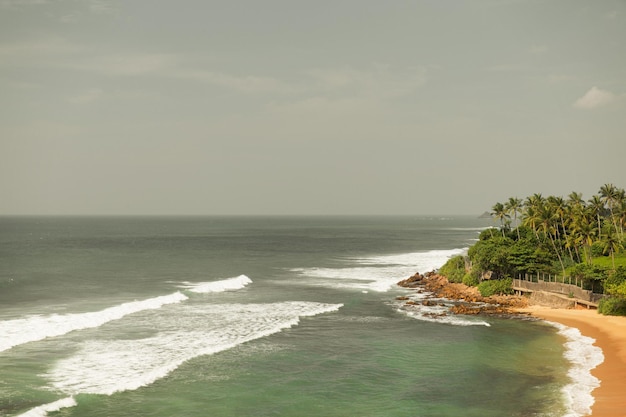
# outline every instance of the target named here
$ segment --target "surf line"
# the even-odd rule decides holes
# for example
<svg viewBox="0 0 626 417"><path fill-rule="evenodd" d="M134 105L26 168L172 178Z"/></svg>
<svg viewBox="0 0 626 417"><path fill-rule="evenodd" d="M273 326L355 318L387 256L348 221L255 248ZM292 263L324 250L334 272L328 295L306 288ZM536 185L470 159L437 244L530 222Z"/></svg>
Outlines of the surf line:
<svg viewBox="0 0 626 417"><path fill-rule="evenodd" d="M24 413L19 415L18 417L46 417L48 412L55 412L60 410L63 408L68 408L76 406L78 404L72 396L55 401L54 402L38 406Z"/></svg>
<svg viewBox="0 0 626 417"><path fill-rule="evenodd" d="M129 302L94 312L61 314L54 314L46 316L33 316L0 322L0 353L16 346L45 339L64 335L73 331L99 327L108 322L120 319L128 315L142 311L158 309L165 305L179 303L190 298L182 292L178 291L171 294L138 301ZM213 293L241 289L253 281L245 275L240 276L223 280L193 284L189 283L180 287L195 293Z"/></svg>

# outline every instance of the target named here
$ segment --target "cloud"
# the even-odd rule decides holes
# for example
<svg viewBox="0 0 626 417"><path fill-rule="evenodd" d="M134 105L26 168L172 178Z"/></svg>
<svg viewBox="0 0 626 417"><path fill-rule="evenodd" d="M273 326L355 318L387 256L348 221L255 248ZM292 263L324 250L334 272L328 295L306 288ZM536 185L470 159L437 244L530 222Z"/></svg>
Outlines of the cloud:
<svg viewBox="0 0 626 417"><path fill-rule="evenodd" d="M604 106L609 104L613 102L617 99L616 95L610 91L602 90L594 86L585 94L574 102L573 106L577 108L586 109L592 109Z"/></svg>

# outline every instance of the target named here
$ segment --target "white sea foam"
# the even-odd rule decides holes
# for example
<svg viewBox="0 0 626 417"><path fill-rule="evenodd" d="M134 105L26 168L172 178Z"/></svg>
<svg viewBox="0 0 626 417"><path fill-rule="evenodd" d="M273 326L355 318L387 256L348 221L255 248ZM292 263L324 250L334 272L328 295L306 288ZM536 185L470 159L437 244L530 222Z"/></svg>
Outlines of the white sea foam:
<svg viewBox="0 0 626 417"><path fill-rule="evenodd" d="M180 288L187 289L192 292L199 293L211 293L242 289L253 281L245 275L239 275L241 276L218 281L194 283L185 281L181 283Z"/></svg>
<svg viewBox="0 0 626 417"><path fill-rule="evenodd" d="M95 312L41 315L30 316L23 318L4 321L0 321L0 352L25 343L42 340L46 338L60 336L76 330L98 327L106 323L140 311L156 309L168 304L178 303L189 298L180 292L176 292L171 294L138 301L129 302Z"/></svg>
<svg viewBox="0 0 626 417"><path fill-rule="evenodd" d="M109 395L116 392L136 389L162 378L188 360L203 355L213 354L259 338L273 334L298 324L301 318L338 310L343 305L306 302L281 302L268 304L199 304L188 303L172 306L166 310L149 313L156 317L146 317L156 326L157 335L143 339L105 340L91 340L84 342L72 356L59 361L44 377L49 380L52 388L68 395L84 393Z"/></svg>
<svg viewBox="0 0 626 417"><path fill-rule="evenodd" d="M409 306L405 305L405 301L399 302L394 302L397 307L397 311L410 317L421 321L425 321L460 326L483 326L490 327L491 325L486 321L461 315L449 314L449 308L451 307L446 304L446 300L440 299L430 299L435 305L424 305L420 302L429 298L428 294L413 294L409 296L410 300L416 303Z"/></svg>
<svg viewBox="0 0 626 417"><path fill-rule="evenodd" d="M591 414L591 407L595 401L592 395L592 391L600 385L600 381L590 373L596 367L604 361L604 356L600 348L593 345L595 339L582 335L578 329L565 326L559 323L548 322L559 329L559 333L567 338L565 345L566 350L564 354L565 358L571 362L571 367L568 374L572 382L562 389L568 411L564 417L579 417Z"/></svg>
<svg viewBox="0 0 626 417"><path fill-rule="evenodd" d="M108 322L120 319L130 314L146 310L159 309L165 305L179 303L188 299L186 295L180 292L176 292L171 294L138 301L128 302L102 310L93 312L43 315L35 315L19 319L0 321L0 352L25 343L63 335L73 331L98 327ZM244 275L236 277L218 281L196 283L184 282L180 287L195 293L214 293L240 289L252 282L250 278Z"/></svg>
<svg viewBox="0 0 626 417"><path fill-rule="evenodd" d="M45 404L34 408L24 413L19 415L18 417L46 417L48 412L53 412L58 411L63 408L67 408L72 407L77 405L77 404L73 397L68 397L56 401L51 403Z"/></svg>
<svg viewBox="0 0 626 417"><path fill-rule="evenodd" d="M325 268L307 268L293 269L292 271L309 278L316 278L316 280L307 282L312 285L328 286L336 288L359 289L357 290L384 292L394 287L397 282L419 272L426 272L439 268L451 257L462 253L468 249L439 250L389 255L364 257L351 259L347 259L345 263L355 263L359 266L353 267Z"/></svg>

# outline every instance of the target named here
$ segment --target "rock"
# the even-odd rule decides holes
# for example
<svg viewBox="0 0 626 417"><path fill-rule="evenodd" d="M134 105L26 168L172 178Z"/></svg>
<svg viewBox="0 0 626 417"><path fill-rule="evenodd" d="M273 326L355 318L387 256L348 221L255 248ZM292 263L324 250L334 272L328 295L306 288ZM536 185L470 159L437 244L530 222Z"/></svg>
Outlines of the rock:
<svg viewBox="0 0 626 417"><path fill-rule="evenodd" d="M512 308L518 308L528 306L528 300L524 297L507 295L503 296L482 297L476 287L469 287L463 284L449 282L446 277L440 275L433 271L423 275L418 273L398 283L399 286L410 288L419 288L417 293L423 293L427 292L432 294L434 298L443 298L451 300L462 300L464 301L451 308L451 312L455 314L512 314ZM445 306L444 304L430 300L424 300L420 303L425 306ZM416 305L417 303L413 301L408 301L405 305ZM397 299L402 300L409 299L399 297Z"/></svg>

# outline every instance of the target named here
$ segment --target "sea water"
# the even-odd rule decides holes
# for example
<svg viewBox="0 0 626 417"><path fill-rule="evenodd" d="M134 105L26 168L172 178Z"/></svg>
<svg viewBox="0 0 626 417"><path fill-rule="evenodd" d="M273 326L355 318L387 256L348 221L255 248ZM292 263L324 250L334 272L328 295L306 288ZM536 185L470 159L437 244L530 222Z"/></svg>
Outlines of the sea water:
<svg viewBox="0 0 626 417"><path fill-rule="evenodd" d="M472 217L421 217L0 217L0 416L439 416L580 416L588 412L593 399L589 393L599 382L588 373L601 359L601 352L575 330L538 321L501 318L442 315L447 309L446 299L434 306L406 306L395 298L403 294L418 299L424 295L395 286L396 281L440 267L450 256L463 253L492 222Z"/></svg>

